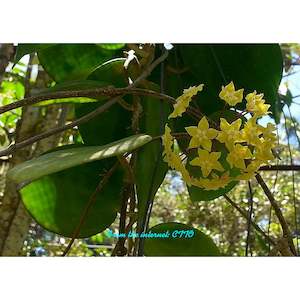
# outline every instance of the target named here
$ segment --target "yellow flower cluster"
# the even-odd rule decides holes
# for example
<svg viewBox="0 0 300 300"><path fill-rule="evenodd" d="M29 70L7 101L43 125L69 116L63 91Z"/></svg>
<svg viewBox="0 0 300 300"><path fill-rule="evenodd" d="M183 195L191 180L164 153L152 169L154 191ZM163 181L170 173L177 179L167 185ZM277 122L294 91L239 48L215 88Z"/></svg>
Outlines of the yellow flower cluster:
<svg viewBox="0 0 300 300"><path fill-rule="evenodd" d="M184 90L182 95L179 97L178 97L176 102L174 106L174 110L169 116L169 118L175 118L182 115L186 110L188 108L189 104L192 99L192 97L196 95L199 91L202 91L204 85L202 84L198 85L200 86L194 86Z"/></svg>
<svg viewBox="0 0 300 300"><path fill-rule="evenodd" d="M215 128L211 128L208 120L205 116L201 118L197 126L190 126L185 128L188 134L191 138L189 142L188 150L195 149L197 156L192 160L188 162L191 166L200 168L202 176L196 178L191 175L179 155L173 151L174 139L168 125L165 126L165 132L162 138L164 149L164 160L168 163L171 168L176 170L182 174L184 180L189 186L193 185L208 190L214 190L226 187L231 181L246 180L252 178L261 166L267 163L274 158L272 151L276 144L275 126L269 122L265 128L257 123L258 119L270 113L268 110L270 105L266 104L262 94L259 94L255 91L246 95L246 112L250 113L251 117L247 120L243 122L240 117L230 122L222 117ZM173 111L169 118L175 118L182 115L186 110L193 96L203 89L203 84L184 90L184 94L178 98ZM243 101L243 89L236 90L232 81L221 90L219 97L232 107ZM213 151L217 149L222 149L218 151Z"/></svg>

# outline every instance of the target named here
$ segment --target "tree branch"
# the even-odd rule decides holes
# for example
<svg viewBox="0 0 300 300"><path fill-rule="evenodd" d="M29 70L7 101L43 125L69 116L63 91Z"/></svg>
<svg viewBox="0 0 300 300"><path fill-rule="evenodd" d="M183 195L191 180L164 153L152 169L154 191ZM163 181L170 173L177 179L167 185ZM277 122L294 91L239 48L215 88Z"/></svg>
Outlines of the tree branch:
<svg viewBox="0 0 300 300"><path fill-rule="evenodd" d="M97 194L103 189L109 179L113 174L119 165L119 161L117 161L112 167L105 175L98 185L96 189L91 196L84 209L81 215L78 225L75 229L71 240L66 248L63 253L62 256L66 256L69 251L71 248L75 240L78 236L82 227L88 216L88 214L91 208L94 204L97 198Z"/></svg>
<svg viewBox="0 0 300 300"><path fill-rule="evenodd" d="M262 188L265 194L269 200L272 206L277 217L282 228L283 236L288 240L290 249L295 256L297 256L297 253L295 247L293 243L293 239L288 225L282 213L280 208L277 203L273 195L264 181L262 177L258 174L255 176L257 181Z"/></svg>
<svg viewBox="0 0 300 300"><path fill-rule="evenodd" d="M118 97L114 97L107 101L106 103L95 110L72 122L68 124L58 127L51 129L50 130L45 132L29 138L18 143L12 145L5 149L1 151L0 152L0 157L2 156L6 156L11 154L18 149L20 149L41 140L58 133L72 128L86 122L107 110L110 107L118 101Z"/></svg>
<svg viewBox="0 0 300 300"><path fill-rule="evenodd" d="M266 165L268 166L264 166L260 167L259 171L291 171L300 171L300 165Z"/></svg>
<svg viewBox="0 0 300 300"><path fill-rule="evenodd" d="M151 96L157 98L166 100L173 104L177 101L174 98L168 95L161 93L156 92L151 90L139 88L135 88L133 87L119 88L114 88L110 87L90 89L81 90L65 91L59 91L51 93L47 93L25 98L21 100L5 105L0 107L0 114L4 113L17 108L36 104L48 100L61 99L72 98L85 97L94 99L100 96L107 96L109 97L126 95L127 94L138 95Z"/></svg>
<svg viewBox="0 0 300 300"><path fill-rule="evenodd" d="M225 194L223 195L227 202L232 206L247 220L249 220L249 218L248 213L241 208L233 201L228 197L229 196ZM275 246L275 243L272 238L271 238L254 222L251 218L250 223L254 228L257 231L266 239L266 241L274 246Z"/></svg>

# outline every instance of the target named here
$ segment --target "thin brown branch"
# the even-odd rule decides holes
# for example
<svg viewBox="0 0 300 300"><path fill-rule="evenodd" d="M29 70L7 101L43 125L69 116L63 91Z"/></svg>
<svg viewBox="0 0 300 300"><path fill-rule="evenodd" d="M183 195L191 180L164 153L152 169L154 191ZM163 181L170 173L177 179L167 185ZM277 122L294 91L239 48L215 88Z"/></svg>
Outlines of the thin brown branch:
<svg viewBox="0 0 300 300"><path fill-rule="evenodd" d="M46 93L26 98L0 107L0 114L4 113L17 108L36 104L44 101L58 99L74 98L83 97L90 98L94 99L100 96L105 96L109 97L126 95L127 94L138 95L151 96L159 99L163 99L168 101L173 104L177 101L172 97L165 94L146 89L130 87L122 88L105 87L103 88L98 88L81 90L65 91L58 91L50 93Z"/></svg>
<svg viewBox="0 0 300 300"><path fill-rule="evenodd" d="M97 198L97 194L102 190L119 165L119 161L117 161L112 167L105 175L98 185L96 189L91 196L84 209L81 215L80 220L76 228L75 229L71 240L66 248L63 253L62 256L66 256L69 251L71 248L75 240L78 236L82 227L88 216L89 212L91 208L94 204Z"/></svg>
<svg viewBox="0 0 300 300"><path fill-rule="evenodd" d="M245 256L248 256L248 251L250 247L250 251L252 257L252 253L250 245L251 231L251 224L253 212L253 202L254 204L253 197L253 193L251 183L252 182L248 181L249 195L248 203L249 205L248 215L247 226L247 232L246 243Z"/></svg>
<svg viewBox="0 0 300 300"><path fill-rule="evenodd" d="M247 220L249 220L249 218L248 214L245 210L240 207L225 194L226 195L223 195L227 202L232 206ZM250 222L254 229L262 235L270 244L275 245L275 243L272 238L267 235L251 218Z"/></svg>
<svg viewBox="0 0 300 300"><path fill-rule="evenodd" d="M128 200L129 198L133 188L132 183L125 183L125 184L122 195L122 200L120 213L119 228L119 234L121 234L118 239L118 241L112 254L113 257L115 255L120 256L125 256L127 253L127 248L125 247L126 235L127 237L126 230L126 219ZM123 233L125 236L124 238L122 235Z"/></svg>
<svg viewBox="0 0 300 300"><path fill-rule="evenodd" d="M118 97L114 97L109 100L104 104L95 110L72 122L68 124L58 127L51 129L50 130L45 132L29 138L18 143L12 145L5 149L1 151L0 152L0 157L3 156L7 156L11 154L17 150L25 147L34 143L38 141L46 138L53 135L72 128L86 122L107 110L110 107L118 101Z"/></svg>
<svg viewBox="0 0 300 300"><path fill-rule="evenodd" d="M257 181L263 190L265 194L269 200L272 206L281 226L283 234L284 237L288 240L290 249L295 256L297 256L297 254L293 241L292 235L290 231L289 227L283 215L281 210L276 201L273 195L261 176L258 174L255 176Z"/></svg>
<svg viewBox="0 0 300 300"><path fill-rule="evenodd" d="M266 165L268 166L264 166L260 167L259 171L291 171L300 171L300 165Z"/></svg>
<svg viewBox="0 0 300 300"><path fill-rule="evenodd" d="M133 85L136 86L143 80L148 77L155 68L165 60L168 56L168 52L166 49L163 54L153 62L150 66L146 68L140 76L134 81Z"/></svg>

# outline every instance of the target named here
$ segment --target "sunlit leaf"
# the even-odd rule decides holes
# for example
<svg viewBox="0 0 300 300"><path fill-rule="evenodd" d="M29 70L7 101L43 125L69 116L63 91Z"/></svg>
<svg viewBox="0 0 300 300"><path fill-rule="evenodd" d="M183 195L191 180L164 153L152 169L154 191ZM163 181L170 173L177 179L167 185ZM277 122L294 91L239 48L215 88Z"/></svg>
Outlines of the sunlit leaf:
<svg viewBox="0 0 300 300"><path fill-rule="evenodd" d="M102 146L79 147L56 151L42 155L41 156L17 165L8 172L7 176L9 178L17 183L34 180L46 175L47 175L73 167L79 165L98 160L100 160L114 156L121 155L127 152L130 152L139 147L149 142L152 138L148 135L136 135Z"/></svg>

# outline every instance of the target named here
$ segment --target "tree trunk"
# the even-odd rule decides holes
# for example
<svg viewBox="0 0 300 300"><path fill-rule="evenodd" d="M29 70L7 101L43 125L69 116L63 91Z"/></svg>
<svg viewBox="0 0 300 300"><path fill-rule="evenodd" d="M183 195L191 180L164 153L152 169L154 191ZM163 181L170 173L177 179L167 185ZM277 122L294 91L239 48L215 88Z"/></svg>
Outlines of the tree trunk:
<svg viewBox="0 0 300 300"><path fill-rule="evenodd" d="M0 201L0 256L17 256L21 254L24 241L27 235L30 224L33 221L23 206L16 184L10 181L6 181L2 204ZM41 111L39 107L25 107L22 111L22 116L17 125L16 132L16 141L18 142L34 135L41 131L45 131L56 126L58 122L61 111L61 105L48 106L45 117L41 117ZM9 161L9 169L14 166L42 153L56 146L58 142L60 135L55 135L36 143L35 147L29 146L15 152L13 156ZM3 74L10 59L6 53L9 53L7 45L0 45L0 58L2 58L0 65L0 79L3 79ZM40 72L35 87L40 88L45 86L44 84L48 79L46 73ZM29 83L30 73L25 80L25 86L28 87ZM6 51L2 56L1 51ZM28 95L28 89L26 93Z"/></svg>
<svg viewBox="0 0 300 300"><path fill-rule="evenodd" d="M0 237L3 238L1 255L4 256L17 256L21 254L23 244L27 234L32 219L26 210L20 198L20 196L16 186L13 182L8 181L5 192L2 206L0 210L0 215L2 226L0 224ZM58 118L60 111L60 107L55 105L56 106L51 106L47 109L47 113L41 124L35 128L31 128L34 124L37 125L38 123L30 111L37 109L34 107L28 108L25 112L22 117L23 122L22 123L20 133L23 139L33 135L37 133L36 128L40 127L42 131L46 131L51 128L57 126ZM11 163L11 167L40 154L56 146L58 142L59 136L52 136L39 142L36 146L34 153L30 153L32 148L31 147L23 149L15 153Z"/></svg>

